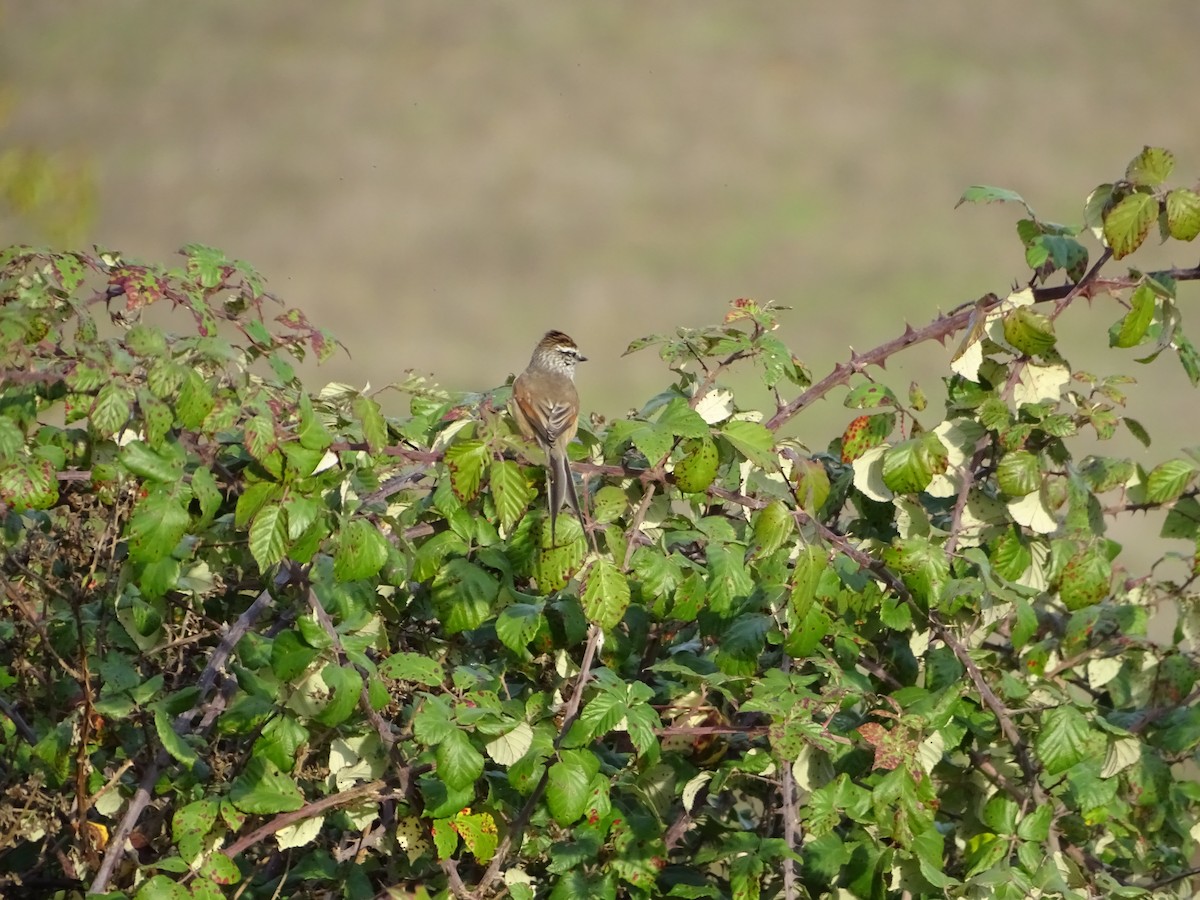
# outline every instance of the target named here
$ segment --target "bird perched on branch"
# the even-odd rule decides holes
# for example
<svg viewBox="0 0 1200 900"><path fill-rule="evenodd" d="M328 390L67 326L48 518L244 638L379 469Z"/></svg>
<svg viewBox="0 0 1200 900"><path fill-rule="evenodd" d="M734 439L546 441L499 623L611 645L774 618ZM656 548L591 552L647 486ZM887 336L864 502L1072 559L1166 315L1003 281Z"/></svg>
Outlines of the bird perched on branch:
<svg viewBox="0 0 1200 900"><path fill-rule="evenodd" d="M547 490L552 544L556 543L555 528L557 515L565 501L583 525L583 519L567 453L567 446L577 432L580 405L574 377L577 364L586 360L571 337L559 331L551 330L546 333L535 347L528 366L513 382L511 412L521 432L527 438L536 441L545 453L547 461Z"/></svg>

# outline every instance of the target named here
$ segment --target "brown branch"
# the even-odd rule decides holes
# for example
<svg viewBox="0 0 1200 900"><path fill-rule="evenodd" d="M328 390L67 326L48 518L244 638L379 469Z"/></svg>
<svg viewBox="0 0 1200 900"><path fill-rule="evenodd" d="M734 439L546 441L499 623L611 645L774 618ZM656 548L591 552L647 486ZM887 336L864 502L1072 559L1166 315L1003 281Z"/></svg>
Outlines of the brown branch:
<svg viewBox="0 0 1200 900"><path fill-rule="evenodd" d="M967 506L974 481L974 474L977 470L990 441L990 437L986 436L980 438L968 463L961 468L961 482L953 511L945 549L947 555L953 555L961 534L962 518Z"/></svg>
<svg viewBox="0 0 1200 900"><path fill-rule="evenodd" d="M371 797L387 785L384 780L376 780L329 795L319 800L308 803L299 809L278 814L270 821L237 840L229 846L222 849L221 853L232 860L247 849L282 829L297 823L323 814L329 810L352 804L367 799L377 800L383 799L383 795Z"/></svg>
<svg viewBox="0 0 1200 900"><path fill-rule="evenodd" d="M776 412L765 424L770 430L775 431L805 408L826 395L834 388L848 383L851 377L874 365L882 366L891 356L910 346L932 340L944 341L953 334L967 327L976 315L986 315L1003 302L1003 298L987 295L979 300L961 306L951 313L942 315L919 330L907 325L903 334L862 354L852 353L850 361L837 364L829 374ZM1099 293L1129 289L1142 282L1144 276L1103 279L1096 278L1099 268L1111 257L1111 250L1106 250L1080 282L1065 285L1033 289L1034 302L1041 303L1093 296ZM1158 273L1180 281L1200 280L1200 266L1192 268L1174 268Z"/></svg>

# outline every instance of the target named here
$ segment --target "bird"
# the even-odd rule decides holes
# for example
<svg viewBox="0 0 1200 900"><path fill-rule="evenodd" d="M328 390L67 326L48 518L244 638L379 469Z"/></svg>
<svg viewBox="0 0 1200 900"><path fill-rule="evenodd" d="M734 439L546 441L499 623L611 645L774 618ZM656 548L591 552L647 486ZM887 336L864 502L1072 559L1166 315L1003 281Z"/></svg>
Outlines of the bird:
<svg viewBox="0 0 1200 900"><path fill-rule="evenodd" d="M555 530L557 516L564 503L568 504L582 525L583 519L567 453L567 446L577 432L580 403L574 377L577 364L586 360L573 339L561 331L549 330L534 348L528 367L515 378L512 388L511 413L521 433L538 444L545 453L547 462L547 494L552 545L556 545Z"/></svg>

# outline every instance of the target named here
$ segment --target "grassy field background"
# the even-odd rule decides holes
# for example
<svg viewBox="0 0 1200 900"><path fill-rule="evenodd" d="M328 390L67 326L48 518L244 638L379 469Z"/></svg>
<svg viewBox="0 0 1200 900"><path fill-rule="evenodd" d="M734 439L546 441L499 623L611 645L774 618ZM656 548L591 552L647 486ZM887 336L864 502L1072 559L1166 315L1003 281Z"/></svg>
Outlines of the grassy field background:
<svg viewBox="0 0 1200 900"><path fill-rule="evenodd" d="M99 189L99 215L88 240L141 259L165 259L186 242L210 243L259 267L277 294L332 329L350 349L311 378L385 385L411 367L455 388L484 389L522 368L539 333L553 326L573 334L592 361L580 373L586 408L619 417L667 383L654 355L619 355L635 336L719 320L729 300L744 295L790 305L782 335L819 377L854 345L862 350L963 301L1006 288L1024 271L1011 206L953 208L964 187L981 182L1018 189L1045 218L1076 223L1089 188L1118 175L1145 143L1174 149L1182 181L1200 174L1196 86L1200 81L1200 4L1190 0L1135 4L1113 0L816 4L795 2L523 3L319 2L0 0L0 79L13 103L0 142L29 144L91 164ZM1195 397L1173 360L1139 373L1132 402L1158 442L1147 452L1126 441L1114 448L1152 464L1195 435ZM1081 311L1059 321L1074 365L1113 368L1103 334ZM884 377L897 387L940 377L953 349L932 345L897 357ZM797 422L797 435L820 449L848 415L830 401ZM1174 247L1152 259L1192 265L1195 249ZM0 222L0 240L38 239Z"/></svg>

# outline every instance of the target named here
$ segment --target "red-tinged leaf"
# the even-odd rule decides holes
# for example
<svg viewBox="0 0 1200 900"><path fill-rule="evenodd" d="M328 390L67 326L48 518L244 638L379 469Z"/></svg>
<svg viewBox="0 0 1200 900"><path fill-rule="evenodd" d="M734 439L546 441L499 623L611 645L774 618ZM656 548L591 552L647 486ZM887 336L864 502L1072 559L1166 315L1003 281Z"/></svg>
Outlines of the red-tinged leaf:
<svg viewBox="0 0 1200 900"><path fill-rule="evenodd" d="M891 433L895 425L895 414L888 413L880 415L866 415L855 418L847 427L842 436L841 460L845 463L853 462L869 450L881 446Z"/></svg>

